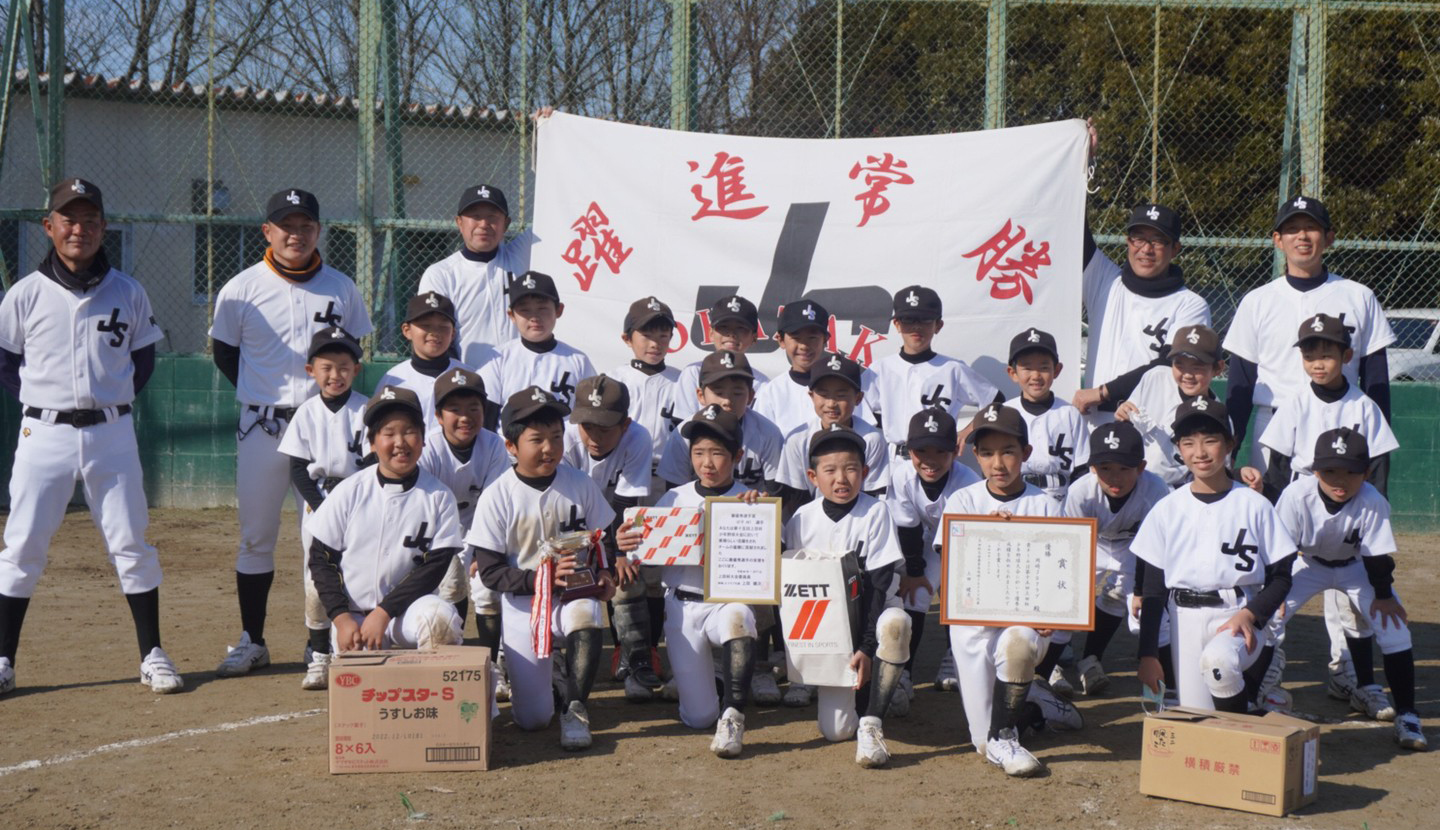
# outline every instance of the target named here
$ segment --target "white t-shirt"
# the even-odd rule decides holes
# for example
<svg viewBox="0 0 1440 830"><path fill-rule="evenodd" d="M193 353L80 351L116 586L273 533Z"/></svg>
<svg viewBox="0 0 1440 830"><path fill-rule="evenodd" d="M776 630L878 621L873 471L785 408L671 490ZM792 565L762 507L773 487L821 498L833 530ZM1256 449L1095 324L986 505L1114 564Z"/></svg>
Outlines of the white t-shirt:
<svg viewBox="0 0 1440 830"><path fill-rule="evenodd" d="M568 405L573 405L574 391L579 381L597 374L589 358L582 352L563 342L557 341L551 350L540 352L532 351L522 339L515 339L500 346L495 357L477 371L485 382L488 398L502 404L512 395L533 385L538 385Z"/></svg>
<svg viewBox="0 0 1440 830"><path fill-rule="evenodd" d="M1066 495L1061 515L1068 518L1092 518L1097 520L1096 569L1134 574L1134 558L1129 547L1146 517L1157 503L1170 494L1171 488L1160 477L1147 470L1140 474L1132 491L1118 510L1112 510L1110 500L1103 491L1098 477L1093 474L1083 476L1072 484Z"/></svg>
<svg viewBox="0 0 1440 830"><path fill-rule="evenodd" d="M819 416L812 416L807 424L790 432L785 438L777 475L776 481L787 486L814 494L816 488L809 482L807 474L810 439L819 428ZM865 441L865 464L869 467L862 483L862 489L867 492L873 492L888 486L890 449L882 433L875 427L857 417L852 417L852 430Z"/></svg>
<svg viewBox="0 0 1440 830"><path fill-rule="evenodd" d="M1324 402L1308 386L1302 393L1281 400L1259 440L1262 445L1291 459L1292 476L1311 474L1316 441L1323 432L1346 426L1365 436L1371 457L1375 458L1393 451L1399 447L1398 441L1377 404L1351 383L1344 394L1334 402Z"/></svg>
<svg viewBox="0 0 1440 830"><path fill-rule="evenodd" d="M735 479L749 489L764 489L765 482L777 480L785 439L775 424L756 412L750 410L740 421L742 445L740 457L736 460ZM689 454L689 444L677 429L668 438L656 473L661 480L674 484L692 481L695 477Z"/></svg>
<svg viewBox="0 0 1440 830"><path fill-rule="evenodd" d="M1333 514L1328 510L1316 480L1308 478L1295 481L1286 487L1276 504L1276 511L1280 521L1303 554L1332 561L1341 561L1357 556L1381 556L1395 553L1397 548L1390 522L1390 504L1369 482L1363 483L1360 491Z"/></svg>
<svg viewBox="0 0 1440 830"><path fill-rule="evenodd" d="M1130 547L1134 555L1165 571L1166 587L1205 591L1244 586L1263 586L1266 568L1298 550L1267 499L1239 482L1232 482L1231 490L1219 501L1207 504L1196 497L1189 486L1174 491L1157 504L1143 522Z"/></svg>
<svg viewBox="0 0 1440 830"><path fill-rule="evenodd" d="M327 478L346 478L358 471L361 459L368 453L363 418L368 398L352 388L342 406L333 413L318 394L298 407L278 446L278 451L286 456L309 460L307 471L310 478L317 481Z"/></svg>
<svg viewBox="0 0 1440 830"><path fill-rule="evenodd" d="M994 401L998 393L997 388L963 361L937 354L922 362L912 363L896 352L877 361L873 367L873 390L867 390L866 399L873 411L880 416L886 438L891 445L904 444L908 436L909 420L920 410L931 407L945 409L963 428L979 409Z"/></svg>
<svg viewBox="0 0 1440 830"><path fill-rule="evenodd" d="M818 498L800 507L785 525L782 536L785 550L811 549L838 554L855 554L862 570L875 571L888 565L900 563L903 559L894 523L885 505L879 500L860 492L851 509L837 521L824 512L825 499Z"/></svg>
<svg viewBox="0 0 1440 830"><path fill-rule="evenodd" d="M1151 362L1170 344L1176 331L1188 325L1211 325L1210 310L1206 301L1187 287L1162 297L1148 298L1126 289L1121 276L1122 268L1097 249L1083 272L1083 299L1090 328L1085 385L1089 387L1107 382L1124 373Z"/></svg>
<svg viewBox="0 0 1440 830"><path fill-rule="evenodd" d="M643 499L649 496L651 480L651 448L653 443L645 427L632 420L614 450L602 459L595 459L588 453L579 434L579 426L572 423L566 426L564 438L564 462L586 473L604 491L607 501L617 496Z"/></svg>
<svg viewBox="0 0 1440 830"><path fill-rule="evenodd" d="M499 346L519 338L508 317L509 304L506 289L510 280L530 269L531 249L536 239L532 231L526 230L502 242L490 263L471 260L460 250L428 267L419 280L417 293L436 292L449 298L454 304L459 325L456 339L463 363L478 370L493 359Z"/></svg>
<svg viewBox="0 0 1440 830"><path fill-rule="evenodd" d="M532 571L538 567L541 542L567 532L608 528L614 519L613 511L600 488L586 473L561 462L557 467L554 480L542 491L521 480L512 466L482 492L471 527L465 538L467 544L506 554L509 566Z"/></svg>

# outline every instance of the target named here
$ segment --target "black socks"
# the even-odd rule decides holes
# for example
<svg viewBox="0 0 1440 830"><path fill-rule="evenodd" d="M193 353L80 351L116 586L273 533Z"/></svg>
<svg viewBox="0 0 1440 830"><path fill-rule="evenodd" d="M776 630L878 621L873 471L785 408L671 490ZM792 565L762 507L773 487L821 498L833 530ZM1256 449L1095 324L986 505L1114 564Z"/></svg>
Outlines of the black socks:
<svg viewBox="0 0 1440 830"><path fill-rule="evenodd" d="M274 571L261 574L250 574L236 573L236 582L243 630L250 635L252 644L265 645L264 630L268 597L274 577Z"/></svg>
<svg viewBox="0 0 1440 830"><path fill-rule="evenodd" d="M125 595L133 617L142 661L152 650L161 646L160 640L158 587L147 592Z"/></svg>

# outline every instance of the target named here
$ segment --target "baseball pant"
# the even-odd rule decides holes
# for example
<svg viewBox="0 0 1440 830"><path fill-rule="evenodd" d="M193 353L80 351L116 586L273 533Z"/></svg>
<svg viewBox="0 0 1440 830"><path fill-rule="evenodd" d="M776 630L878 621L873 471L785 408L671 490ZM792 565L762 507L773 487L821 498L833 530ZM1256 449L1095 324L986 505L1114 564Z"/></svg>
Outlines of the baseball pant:
<svg viewBox="0 0 1440 830"><path fill-rule="evenodd" d="M1268 465L1268 455L1259 440L1274 415L1276 410L1274 406L1257 404L1253 406L1254 417L1253 426L1248 434L1251 441L1251 448L1249 465L1259 470L1262 474L1266 472Z"/></svg>
<svg viewBox="0 0 1440 830"><path fill-rule="evenodd" d="M1159 635L1158 647L1163 648L1170 645L1172 641L1172 619L1168 609L1163 612ZM1127 628L1134 635L1138 637L1140 632L1140 621L1138 616L1130 611L1131 601L1134 597L1133 594L1126 597L1126 609L1124 615L1127 622Z"/></svg>
<svg viewBox="0 0 1440 830"><path fill-rule="evenodd" d="M554 700L552 692L553 661L550 657L538 658L533 649L530 626L532 595L507 594L501 594L502 640L506 656L506 664L512 688L511 704L513 720L522 730L531 731L547 728L554 714ZM557 597L551 612L551 631L557 645L576 630L603 627L602 604L593 597L560 604Z"/></svg>
<svg viewBox="0 0 1440 830"><path fill-rule="evenodd" d="M1356 607L1342 590L1326 590L1323 596L1324 620L1330 643L1330 668L1334 671L1341 671L1353 676L1354 671L1345 637L1357 639L1371 636L1375 633L1370 625L1367 606L1361 606L1366 611L1357 614Z"/></svg>
<svg viewBox="0 0 1440 830"><path fill-rule="evenodd" d="M381 649L431 649L445 645L458 645L462 643L461 621L452 604L447 603L435 595L426 595L417 599L400 615L391 619L387 626ZM357 612L350 612L357 624L363 623L365 615ZM332 632L332 647L337 653L339 649Z"/></svg>
<svg viewBox="0 0 1440 830"><path fill-rule="evenodd" d="M995 682L1028 683L1033 680L1035 667L1048 648L1049 641L1033 628L1022 626L998 627L951 625L949 635L951 648L956 664L962 701L972 742L977 752L985 752L991 723Z"/></svg>
<svg viewBox="0 0 1440 830"><path fill-rule="evenodd" d="M323 631L331 628L331 623L315 586L309 566L309 552L313 538L307 527L309 517L313 512L306 503L302 509L301 522L302 560L301 565L304 587L304 611L306 628L312 631Z"/></svg>
<svg viewBox="0 0 1440 830"><path fill-rule="evenodd" d="M854 736L858 727L859 717L856 707L857 701L856 691L853 687L827 686L816 686L817 724L823 737L832 742L848 740ZM877 649L872 664L870 679L872 685L877 674L875 662L882 660L902 667L910 658L911 621L898 597L892 595L876 623Z"/></svg>
<svg viewBox="0 0 1440 830"><path fill-rule="evenodd" d="M1254 650L1246 650L1244 638L1226 633L1217 634L1217 629L1245 606L1249 596L1242 591L1237 599L1236 589L1224 589L1219 591L1226 602L1224 606L1199 608L1178 607L1172 598L1169 604L1170 617L1174 624L1172 634L1174 669L1180 706L1215 709L1214 698L1230 698L1244 691L1244 671L1255 663L1267 642L1267 631L1263 627L1256 630Z"/></svg>
<svg viewBox="0 0 1440 830"><path fill-rule="evenodd" d="M1375 596L1362 562L1359 558L1343 566L1335 568L1313 563L1309 557L1302 556L1293 569L1292 586L1285 603L1284 615L1271 626L1276 639L1283 642L1285 626L1301 608L1317 594L1324 592L1327 604L1327 624L1330 609L1328 605L1331 597L1339 597L1341 606L1361 609L1362 613L1353 617L1356 621L1368 619ZM1412 649L1412 637L1407 625L1398 627L1388 623L1383 626L1366 626L1363 632L1341 629L1341 643L1344 636L1356 638L1373 636L1383 655Z"/></svg>
<svg viewBox="0 0 1440 830"><path fill-rule="evenodd" d="M81 481L92 519L104 538L108 556L117 573L123 594L143 594L162 584L158 552L144 540L149 521L142 474L132 417L126 414L92 426L79 428L30 417L23 417L9 484L10 510L3 536L5 546L0 552L0 594L17 598L30 598L46 565L50 543L62 522L77 480Z"/></svg>
<svg viewBox="0 0 1440 830"><path fill-rule="evenodd" d="M719 697L717 693L712 649L737 638L757 636L754 615L749 607L740 603L712 603L682 600L667 591L665 630L670 665L679 698L679 715L682 723L692 728L700 729L712 727L720 715Z"/></svg>
<svg viewBox="0 0 1440 830"><path fill-rule="evenodd" d="M292 494L298 511L302 501L289 480L289 457L278 451L279 442L289 424L284 420L270 419L260 422L265 412L254 412L244 406L238 426L236 458L237 472L236 496L240 528L240 540L236 563L236 571L243 574L263 574L275 571L274 553L278 536L281 510L287 493ZM266 424L276 426L276 435L270 435L265 429Z"/></svg>

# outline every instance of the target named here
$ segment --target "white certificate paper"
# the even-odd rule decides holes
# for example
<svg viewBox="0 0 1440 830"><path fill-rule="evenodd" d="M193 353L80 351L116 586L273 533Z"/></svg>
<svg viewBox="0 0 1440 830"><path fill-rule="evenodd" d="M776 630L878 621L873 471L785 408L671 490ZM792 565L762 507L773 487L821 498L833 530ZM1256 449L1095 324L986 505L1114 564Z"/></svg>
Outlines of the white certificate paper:
<svg viewBox="0 0 1440 830"><path fill-rule="evenodd" d="M762 498L750 504L733 498L713 497L706 499L704 575L704 599L708 602L740 602L748 604L780 605L781 504L779 498Z"/></svg>
<svg viewBox="0 0 1440 830"><path fill-rule="evenodd" d="M942 623L993 626L1023 625L1041 628L1092 630L1094 625L1095 520L1028 517L1001 517L945 514L942 518Z"/></svg>

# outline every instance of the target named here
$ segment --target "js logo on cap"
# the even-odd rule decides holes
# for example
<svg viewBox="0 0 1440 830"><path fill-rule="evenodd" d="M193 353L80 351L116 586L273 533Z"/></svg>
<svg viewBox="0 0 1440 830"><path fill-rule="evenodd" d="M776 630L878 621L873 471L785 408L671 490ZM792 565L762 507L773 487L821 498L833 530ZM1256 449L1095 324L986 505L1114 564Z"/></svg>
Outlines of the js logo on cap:
<svg viewBox="0 0 1440 830"><path fill-rule="evenodd" d="M598 389L592 389L587 398L591 406L597 408L602 405L602 398Z"/></svg>
<svg viewBox="0 0 1440 830"><path fill-rule="evenodd" d="M1198 343L1200 338L1198 331L1192 330L1187 336L1187 341L1193 345Z"/></svg>
<svg viewBox="0 0 1440 830"><path fill-rule="evenodd" d="M537 402L546 402L546 395L544 391L538 387L534 387L532 392L531 399Z"/></svg>
<svg viewBox="0 0 1440 830"><path fill-rule="evenodd" d="M842 365L838 356L834 356L826 363L827 367L833 371L837 371L840 370Z"/></svg>
<svg viewBox="0 0 1440 830"><path fill-rule="evenodd" d="M1157 221L1159 218L1159 213L1156 207L1152 205L1146 213L1146 215L1153 221Z"/></svg>
<svg viewBox="0 0 1440 830"><path fill-rule="evenodd" d="M919 303L919 299L912 289L904 300L911 306L916 307Z"/></svg>
<svg viewBox="0 0 1440 830"><path fill-rule="evenodd" d="M1331 446L1334 449L1340 454L1344 454L1348 452L1348 446L1342 437L1337 437Z"/></svg>
<svg viewBox="0 0 1440 830"><path fill-rule="evenodd" d="M393 400L397 398L392 388L386 386L381 395L381 400Z"/></svg>
<svg viewBox="0 0 1440 830"><path fill-rule="evenodd" d="M927 417L926 421L923 425L929 432L934 433L938 432L938 424L932 415Z"/></svg>
<svg viewBox="0 0 1440 830"><path fill-rule="evenodd" d="M1036 330L1032 328L1027 339L1030 343L1036 343L1040 342L1041 338Z"/></svg>
<svg viewBox="0 0 1440 830"><path fill-rule="evenodd" d="M285 199L293 205L298 205L301 200L296 191L292 189Z"/></svg>
<svg viewBox="0 0 1440 830"><path fill-rule="evenodd" d="M1104 438L1104 443L1112 450L1118 450L1120 443L1117 433L1112 432Z"/></svg>
<svg viewBox="0 0 1440 830"><path fill-rule="evenodd" d="M998 418L998 410L992 406L991 408L987 409L983 416L986 421L991 422L995 422Z"/></svg>

